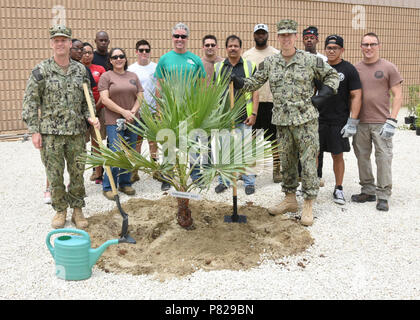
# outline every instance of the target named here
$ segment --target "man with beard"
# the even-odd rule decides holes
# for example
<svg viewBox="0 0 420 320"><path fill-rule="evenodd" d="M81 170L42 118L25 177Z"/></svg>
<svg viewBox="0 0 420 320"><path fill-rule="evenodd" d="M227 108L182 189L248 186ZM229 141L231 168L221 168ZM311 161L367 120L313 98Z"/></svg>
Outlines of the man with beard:
<svg viewBox="0 0 420 320"><path fill-rule="evenodd" d="M266 131L265 135L267 136L271 135L270 140L273 144L277 144L276 133L276 126L271 123L272 117L273 101L273 97L270 91L269 84L266 83L258 90L259 94L259 111L253 129L262 129ZM248 50L243 54L243 58L247 59L254 62L258 65L262 63L265 58L279 53L279 51L273 47L268 45L268 39L269 35L268 26L265 24L257 24L254 28L254 35L255 47ZM281 183L280 163L278 154L278 150L273 153L273 182L277 183Z"/></svg>

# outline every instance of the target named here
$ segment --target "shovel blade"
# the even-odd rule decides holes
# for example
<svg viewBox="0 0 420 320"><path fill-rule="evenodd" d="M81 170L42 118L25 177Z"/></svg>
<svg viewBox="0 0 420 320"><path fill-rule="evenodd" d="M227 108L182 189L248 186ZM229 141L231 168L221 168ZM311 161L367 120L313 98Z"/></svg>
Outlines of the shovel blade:
<svg viewBox="0 0 420 320"><path fill-rule="evenodd" d="M244 215L232 215L230 216L224 216L224 222L227 223L247 223L247 217Z"/></svg>

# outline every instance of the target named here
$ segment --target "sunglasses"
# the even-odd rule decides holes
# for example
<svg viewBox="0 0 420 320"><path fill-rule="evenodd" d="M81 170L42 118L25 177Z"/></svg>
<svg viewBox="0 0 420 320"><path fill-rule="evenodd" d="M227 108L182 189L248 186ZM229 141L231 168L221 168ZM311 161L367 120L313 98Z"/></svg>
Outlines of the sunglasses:
<svg viewBox="0 0 420 320"><path fill-rule="evenodd" d="M338 51L342 48L337 46L338 47L332 47L328 46L324 49L327 51Z"/></svg>
<svg viewBox="0 0 420 320"><path fill-rule="evenodd" d="M380 44L377 43L361 43L361 46L364 48L368 48L369 46L373 48L374 48Z"/></svg>
<svg viewBox="0 0 420 320"><path fill-rule="evenodd" d="M216 47L216 44L210 43L212 44L206 44L203 46L208 47Z"/></svg>
<svg viewBox="0 0 420 320"><path fill-rule="evenodd" d="M144 53L150 53L150 49L139 49L137 51L140 53L146 52Z"/></svg>
<svg viewBox="0 0 420 320"><path fill-rule="evenodd" d="M118 58L121 59L125 59L126 56L124 54L120 54L120 55L111 56L110 58L113 60L117 60Z"/></svg>
<svg viewBox="0 0 420 320"><path fill-rule="evenodd" d="M189 36L185 35L173 34L173 37L177 39L182 38L180 39L185 39Z"/></svg>

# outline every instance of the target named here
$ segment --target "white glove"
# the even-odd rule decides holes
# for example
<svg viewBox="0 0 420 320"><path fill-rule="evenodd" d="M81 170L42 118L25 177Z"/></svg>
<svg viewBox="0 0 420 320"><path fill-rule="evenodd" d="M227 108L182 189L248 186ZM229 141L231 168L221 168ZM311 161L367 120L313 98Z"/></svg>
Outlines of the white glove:
<svg viewBox="0 0 420 320"><path fill-rule="evenodd" d="M342 128L341 133L343 138L346 138L351 137L355 135L357 131L357 126L360 120L358 119L356 119L348 118L346 125Z"/></svg>
<svg viewBox="0 0 420 320"><path fill-rule="evenodd" d="M392 118L387 118L387 119L380 131L380 135L383 139L388 140L392 138L395 132L395 129L397 125L397 120Z"/></svg>

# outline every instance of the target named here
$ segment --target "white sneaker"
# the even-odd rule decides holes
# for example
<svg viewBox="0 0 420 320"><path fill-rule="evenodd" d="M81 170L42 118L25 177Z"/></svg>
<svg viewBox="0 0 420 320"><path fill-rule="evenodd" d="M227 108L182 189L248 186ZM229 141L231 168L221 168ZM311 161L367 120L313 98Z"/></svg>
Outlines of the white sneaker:
<svg viewBox="0 0 420 320"><path fill-rule="evenodd" d="M47 189L44 193L44 203L47 204L51 204L52 202L51 198L51 194L50 190Z"/></svg>
<svg viewBox="0 0 420 320"><path fill-rule="evenodd" d="M345 202L344 194L343 190L335 189L333 193L333 197L334 197L333 201L338 204L343 205L344 205L346 201Z"/></svg>

